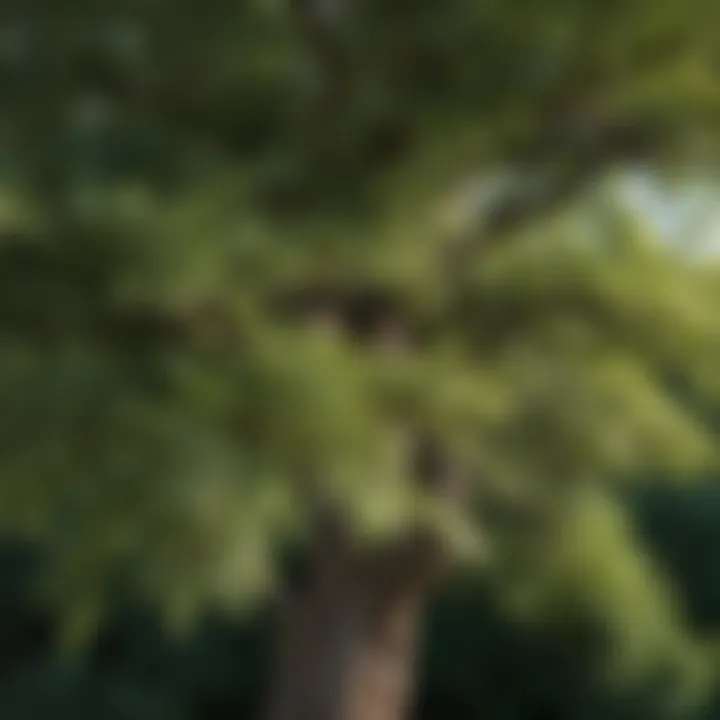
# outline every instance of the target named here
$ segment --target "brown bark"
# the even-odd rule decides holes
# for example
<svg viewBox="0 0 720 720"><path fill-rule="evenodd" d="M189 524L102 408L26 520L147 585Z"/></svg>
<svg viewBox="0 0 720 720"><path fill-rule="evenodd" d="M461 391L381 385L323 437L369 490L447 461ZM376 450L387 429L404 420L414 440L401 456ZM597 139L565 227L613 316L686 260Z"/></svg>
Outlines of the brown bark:
<svg viewBox="0 0 720 720"><path fill-rule="evenodd" d="M271 694L268 720L401 720L406 717L412 700L419 629L425 604L439 566L439 548L427 538L414 538L385 549L371 557L359 557L333 546L319 558L316 575L302 593L284 608L276 682Z"/></svg>

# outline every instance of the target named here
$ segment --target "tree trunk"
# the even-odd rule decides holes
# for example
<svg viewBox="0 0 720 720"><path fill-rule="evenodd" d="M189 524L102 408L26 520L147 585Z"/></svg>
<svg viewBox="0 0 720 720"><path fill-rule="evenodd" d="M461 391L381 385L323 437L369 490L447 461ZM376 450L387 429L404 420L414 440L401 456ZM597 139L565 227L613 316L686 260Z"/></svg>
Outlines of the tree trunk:
<svg viewBox="0 0 720 720"><path fill-rule="evenodd" d="M446 554L439 538L429 532L411 531L398 540L372 552L357 548L348 538L342 521L330 512L319 512L311 570L312 575L302 590L288 600L282 611L275 683L271 691L267 720L404 720L412 706L418 635L428 595L443 569ZM420 486L447 502L460 502L465 489L464 477L432 440L418 435L413 429L394 428L400 458L408 460ZM395 354L408 351L409 339L402 324L389 317L376 324L373 341L379 352ZM347 320L333 305L315 312L313 322L331 338L348 330Z"/></svg>
<svg viewBox="0 0 720 720"><path fill-rule="evenodd" d="M358 558L332 547L333 558L323 557L315 569L316 574L300 595L287 605L282 620L276 682L271 694L268 720L401 720L407 716L412 701L419 628L438 558L437 549L426 539L414 538L392 548L387 548L371 558Z"/></svg>

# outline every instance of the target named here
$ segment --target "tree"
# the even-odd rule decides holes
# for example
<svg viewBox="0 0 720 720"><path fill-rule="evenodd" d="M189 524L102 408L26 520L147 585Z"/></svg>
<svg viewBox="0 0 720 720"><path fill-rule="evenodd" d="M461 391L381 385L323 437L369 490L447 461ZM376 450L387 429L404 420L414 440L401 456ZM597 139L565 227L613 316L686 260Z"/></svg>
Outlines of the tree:
<svg viewBox="0 0 720 720"><path fill-rule="evenodd" d="M209 602L231 607L271 590L274 573L299 547L304 566L284 596L278 683L269 712L272 720L392 720L402 716L410 695L417 629L428 593L457 556L479 557L490 540L508 558L545 542L561 514L587 486L646 467L683 470L712 462L712 441L669 383L680 377L693 394L712 392L717 354L713 276L656 251L632 223L556 212L607 171L631 162L662 169L703 168L716 151L714 4L696 0L633 0L617 7L598 2L438 3L209 2L205 3L68 2L9 9L2 42L4 174L0 322L3 338L0 514L5 528L46 542L51 560L45 591L67 610L69 642L87 632L107 604L125 593L158 600L179 624Z"/></svg>

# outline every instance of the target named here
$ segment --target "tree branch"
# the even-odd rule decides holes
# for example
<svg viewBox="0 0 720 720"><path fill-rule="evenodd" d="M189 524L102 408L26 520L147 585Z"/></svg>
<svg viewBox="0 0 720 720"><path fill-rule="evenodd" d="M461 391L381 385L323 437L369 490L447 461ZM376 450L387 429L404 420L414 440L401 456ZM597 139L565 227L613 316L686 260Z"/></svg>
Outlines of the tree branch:
<svg viewBox="0 0 720 720"><path fill-rule="evenodd" d="M541 165L557 165L557 170L548 176L534 173L529 182L511 192L482 217L479 223L448 248L444 261L449 275L456 277L477 258L500 244L528 223L552 213L579 193L605 169L619 162L630 161L646 156L653 146L653 136L646 129L627 125L623 126L609 125L591 133L577 133L575 138L561 139L559 143L550 143L543 153L546 159Z"/></svg>

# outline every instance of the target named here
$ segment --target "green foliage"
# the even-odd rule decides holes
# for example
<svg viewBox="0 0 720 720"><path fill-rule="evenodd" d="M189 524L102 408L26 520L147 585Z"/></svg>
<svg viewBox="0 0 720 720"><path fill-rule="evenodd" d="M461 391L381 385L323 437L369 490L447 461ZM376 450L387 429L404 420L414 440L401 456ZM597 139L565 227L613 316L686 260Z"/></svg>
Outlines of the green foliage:
<svg viewBox="0 0 720 720"><path fill-rule="evenodd" d="M331 63L288 4L275 2L145 3L68 2L17 12L0 41L4 153L0 239L0 516L3 528L38 538L52 550L47 592L71 610L70 639L85 635L118 592L159 600L179 624L208 602L234 607L272 589L276 545L302 541L318 505L330 498L341 504L363 535L382 536L425 514L425 503L398 454L398 427L421 428L442 439L481 478L554 506L559 488L636 473L640 468L688 471L714 462L714 440L669 383L680 376L695 393L712 391L718 361L717 278L659 250L617 214L562 213L504 236L492 254L470 252L460 272L445 271L445 252L468 239L484 250L492 233L454 201L471 176L510 173L510 198L546 187L575 188L621 162L642 159L661 170L716 157L717 100L714 80L717 3L695 0L572 2L355 3L328 38L338 61ZM372 347L288 321L286 309L304 291L350 292L353 288L379 290L420 338L415 351L388 359ZM442 527L461 528L458 544L476 551L489 531L475 515L449 519L439 512Z"/></svg>

